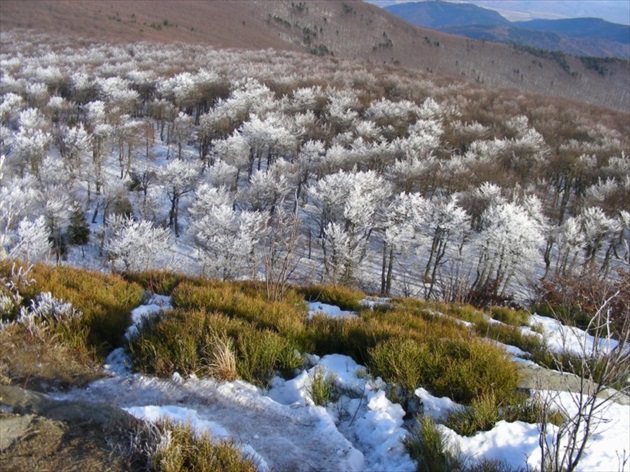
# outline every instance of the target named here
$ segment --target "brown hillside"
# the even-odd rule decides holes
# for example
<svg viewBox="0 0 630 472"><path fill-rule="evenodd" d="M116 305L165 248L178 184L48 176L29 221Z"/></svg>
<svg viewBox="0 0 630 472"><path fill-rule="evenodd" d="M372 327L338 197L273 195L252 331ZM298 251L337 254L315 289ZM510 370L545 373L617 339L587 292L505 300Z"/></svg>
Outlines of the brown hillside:
<svg viewBox="0 0 630 472"><path fill-rule="evenodd" d="M128 42L141 41L207 43L219 48L297 49L269 32L260 11L260 5L247 0L127 0L0 0L0 27L3 32L11 28L25 28L50 33L61 33L90 39Z"/></svg>
<svg viewBox="0 0 630 472"><path fill-rule="evenodd" d="M1 0L0 28L4 31L14 27L69 34L87 38L126 41L142 40L171 42L178 41L210 44L218 48L227 47L262 49L300 50L319 55L366 60L375 64L391 64L438 74L463 78L493 87L514 88L528 92L571 98L625 111L630 110L630 61L616 61L586 65L578 58L562 54L532 53L501 44L473 40L415 27L373 5L357 0L250 0L176 1L146 0L126 1L28 0Z"/></svg>

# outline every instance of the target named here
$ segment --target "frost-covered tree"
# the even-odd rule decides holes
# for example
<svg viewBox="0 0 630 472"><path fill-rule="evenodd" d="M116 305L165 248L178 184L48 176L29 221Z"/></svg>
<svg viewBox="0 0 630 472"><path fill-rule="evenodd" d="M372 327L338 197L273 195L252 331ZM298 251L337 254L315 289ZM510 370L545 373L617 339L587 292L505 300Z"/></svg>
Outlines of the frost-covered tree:
<svg viewBox="0 0 630 472"><path fill-rule="evenodd" d="M577 219L578 224L583 237L584 260L583 265L583 270L594 271L596 259L607 239L613 239L611 236L615 235L619 230L619 223L606 215L600 207L587 207L582 210Z"/></svg>
<svg viewBox="0 0 630 472"><path fill-rule="evenodd" d="M458 250L464 242L469 231L469 216L458 204L456 198L436 198L431 200L423 198L420 194L403 194L399 195L390 208L385 236L385 241L395 248L405 251L411 249L419 255L423 260L419 278L428 285L425 294L426 298L431 298L434 294L435 285L441 268L444 263L451 245L455 246L454 251Z"/></svg>
<svg viewBox="0 0 630 472"><path fill-rule="evenodd" d="M52 250L52 245L50 241L50 236L44 215L32 220L25 218L20 221L16 231L11 238L7 238L3 243L3 248L6 258L12 259L15 258L30 262L45 260L49 257Z"/></svg>
<svg viewBox="0 0 630 472"><path fill-rule="evenodd" d="M13 165L18 169L20 177L24 177L24 169L28 166L33 174L36 178L40 178L40 167L48 149L52 138L50 134L46 129L47 123L44 116L37 109L29 108L19 113L19 129L12 139L12 145L15 157L12 157Z"/></svg>
<svg viewBox="0 0 630 472"><path fill-rule="evenodd" d="M277 205L287 197L291 190L290 184L286 174L280 171L279 166L274 164L271 168L266 171L255 171L250 180L249 186L245 191L242 200L248 207L255 211L268 211L272 214L275 210Z"/></svg>
<svg viewBox="0 0 630 472"><path fill-rule="evenodd" d="M261 170L263 161L266 161L267 169L277 157L282 155L295 154L298 143L288 127L278 115L270 115L261 120L257 115L251 115L249 119L239 129L240 133L247 142L250 148L249 166L248 170L250 177L253 171L254 165L257 161L257 170Z"/></svg>
<svg viewBox="0 0 630 472"><path fill-rule="evenodd" d="M174 126L173 130L175 137L177 141L177 158L180 159L182 158L182 150L185 143L192 133L192 129L193 119L192 117L180 111L174 121Z"/></svg>
<svg viewBox="0 0 630 472"><path fill-rule="evenodd" d="M254 269L256 256L253 251L257 243L264 235L266 215L260 212L240 211L235 209L231 198L225 190L212 188L207 185L201 185L196 192L196 200L190 211L193 217L190 231L193 235L196 247L204 268L204 272L208 275L218 277L224 280L232 280L246 275Z"/></svg>
<svg viewBox="0 0 630 472"><path fill-rule="evenodd" d="M177 159L170 162L166 167L161 169L158 174L163 187L171 203L169 214L169 225L175 233L177 238L179 235L179 219L180 201L182 196L193 191L199 178L200 172L199 164Z"/></svg>
<svg viewBox="0 0 630 472"><path fill-rule="evenodd" d="M477 266L477 275L473 285L473 290L482 291L490 295L505 296L509 285L517 274L522 275L532 270L534 263L540 258L540 250L545 240L544 228L540 223L543 219L541 215L532 214L524 207L515 203L506 202L491 204L483 213L481 217L481 231L477 238L477 250L479 254Z"/></svg>
<svg viewBox="0 0 630 472"><path fill-rule="evenodd" d="M367 249L367 242L377 225L380 211L390 194L390 188L386 181L374 171L360 172L355 173L343 171L326 176L309 189L311 202L306 209L314 215L319 226L320 231L319 235L325 255L330 254L326 245L335 241L347 240L341 247L348 247L349 257L345 263L345 270L344 279L349 281L356 266L364 259ZM335 226L329 225L336 222Z"/></svg>
<svg viewBox="0 0 630 472"><path fill-rule="evenodd" d="M169 250L172 244L168 229L156 227L150 222L144 220L138 221L122 216L115 216L109 221L110 235L104 245L104 249L114 271L123 272L134 272L145 271L157 268L157 263L160 259L164 260L164 256Z"/></svg>
<svg viewBox="0 0 630 472"><path fill-rule="evenodd" d="M60 139L60 154L63 160L67 173L73 178L77 177L77 174L84 174L84 178L89 182L91 177L84 161L92 145L90 137L82 124L78 126L62 128Z"/></svg>

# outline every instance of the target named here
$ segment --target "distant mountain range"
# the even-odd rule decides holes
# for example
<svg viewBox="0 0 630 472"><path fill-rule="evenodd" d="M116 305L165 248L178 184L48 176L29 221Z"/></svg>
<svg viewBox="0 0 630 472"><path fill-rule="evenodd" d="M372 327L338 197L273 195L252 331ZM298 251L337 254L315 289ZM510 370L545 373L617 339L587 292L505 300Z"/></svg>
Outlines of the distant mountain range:
<svg viewBox="0 0 630 472"><path fill-rule="evenodd" d="M479 7L473 4L438 1L427 1L423 2L403 3L385 7L386 10L417 26L430 28L445 32L482 40L515 44L526 47L552 51L556 50L579 56L610 57L630 59L630 26L612 23L596 18L584 18L511 22L495 11Z"/></svg>

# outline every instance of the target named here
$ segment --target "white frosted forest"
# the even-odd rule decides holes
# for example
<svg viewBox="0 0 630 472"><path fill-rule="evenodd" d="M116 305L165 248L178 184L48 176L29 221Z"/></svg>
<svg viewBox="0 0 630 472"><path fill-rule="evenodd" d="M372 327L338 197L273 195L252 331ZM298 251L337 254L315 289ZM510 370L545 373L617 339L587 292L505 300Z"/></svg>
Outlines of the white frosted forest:
<svg viewBox="0 0 630 472"><path fill-rule="evenodd" d="M42 259L117 271L135 271L159 268L226 279L279 278L297 281L353 284L372 293L412 295L443 300L466 300L474 292L505 300L526 301L538 279L587 272L606 278L628 263L630 168L627 137L612 120L565 110L557 104L508 93L500 94L458 82L423 75L283 53L216 50L201 46L132 44L125 46L91 44L79 48L49 37L2 34L0 144L3 156L1 229L2 249L7 255L33 261Z"/></svg>

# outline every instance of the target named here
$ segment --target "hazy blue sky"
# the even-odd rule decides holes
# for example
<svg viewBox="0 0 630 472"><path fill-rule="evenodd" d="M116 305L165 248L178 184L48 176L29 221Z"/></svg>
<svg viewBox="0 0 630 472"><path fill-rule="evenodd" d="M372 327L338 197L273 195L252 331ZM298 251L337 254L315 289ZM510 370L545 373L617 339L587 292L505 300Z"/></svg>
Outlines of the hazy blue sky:
<svg viewBox="0 0 630 472"><path fill-rule="evenodd" d="M549 18L553 19L562 18L591 17L602 18L613 23L630 24L630 0L531 0L527 1L517 0L472 0L464 2L460 0L459 3L471 3L498 11L508 19L514 21L538 18ZM385 6L397 3L405 3L412 0L365 0L371 3L381 6Z"/></svg>

